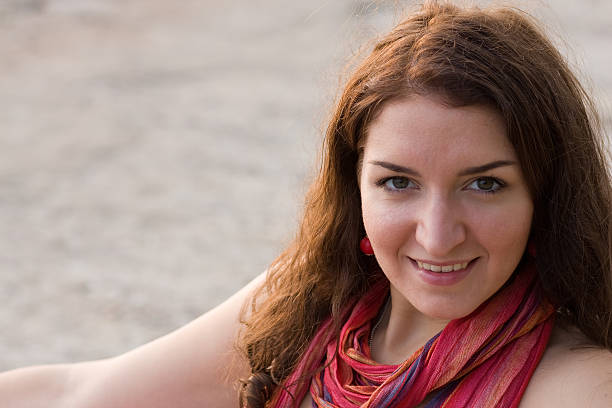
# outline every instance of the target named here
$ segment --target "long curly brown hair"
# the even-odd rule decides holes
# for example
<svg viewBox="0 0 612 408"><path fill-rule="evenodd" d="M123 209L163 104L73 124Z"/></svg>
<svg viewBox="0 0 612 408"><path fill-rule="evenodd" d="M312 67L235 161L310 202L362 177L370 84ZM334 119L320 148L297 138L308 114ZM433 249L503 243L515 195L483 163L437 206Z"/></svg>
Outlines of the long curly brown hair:
<svg viewBox="0 0 612 408"><path fill-rule="evenodd" d="M360 151L369 123L387 101L412 94L436 94L453 106L484 104L495 107L505 119L508 137L515 149L533 198L535 209L531 237L537 248L537 269L546 295L558 308L557 322L576 327L594 344L608 349L612 348L612 300L610 216L611 188L601 130L592 102L560 54L529 16L515 9L462 8L438 2L428 2L378 41L370 55L356 68L338 102L326 132L320 171L307 194L301 227L291 246L277 258L269 268L265 285L260 288L245 312L244 326L238 345L250 363L252 376L243 382L240 401L243 407L264 407L276 388L293 370L320 324L331 316L334 322L331 330L339 330L341 310L383 276L376 263L359 252L358 244L364 233L358 184Z"/></svg>

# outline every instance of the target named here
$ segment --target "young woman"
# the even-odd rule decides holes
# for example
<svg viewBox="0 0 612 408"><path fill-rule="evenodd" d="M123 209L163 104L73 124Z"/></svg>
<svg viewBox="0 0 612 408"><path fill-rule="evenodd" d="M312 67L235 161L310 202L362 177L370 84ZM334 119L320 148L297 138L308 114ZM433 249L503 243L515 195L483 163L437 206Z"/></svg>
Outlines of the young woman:
<svg viewBox="0 0 612 408"><path fill-rule="evenodd" d="M294 242L263 275L226 302L179 331L122 356L109 360L71 365L23 369L0 376L0 398L8 407L314 407L564 407L612 405L612 292L610 254L610 181L601 137L591 102L557 51L524 14L511 9L465 9L430 2L380 40L369 57L354 71L339 101L327 131L320 174L308 194L302 226Z"/></svg>
<svg viewBox="0 0 612 408"><path fill-rule="evenodd" d="M349 80L327 131L322 169L309 194L301 230L295 242L270 268L265 286L256 294L261 303L251 309L240 343L253 372L241 395L249 407L286 406L306 398L305 406L334 407L423 406L518 406L523 396L522 407L611 405L612 376L611 349L610 179L591 103L561 56L525 14L510 9L486 10L463 9L432 3L407 18L381 40ZM583 344L597 348L573 349Z"/></svg>

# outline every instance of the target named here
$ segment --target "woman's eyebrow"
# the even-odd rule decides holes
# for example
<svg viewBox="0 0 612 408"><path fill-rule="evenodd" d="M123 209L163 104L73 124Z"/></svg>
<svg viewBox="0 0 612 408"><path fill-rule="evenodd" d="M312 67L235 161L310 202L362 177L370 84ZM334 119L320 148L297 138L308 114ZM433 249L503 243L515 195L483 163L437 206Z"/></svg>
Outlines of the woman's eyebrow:
<svg viewBox="0 0 612 408"><path fill-rule="evenodd" d="M383 161L371 161L368 163L375 165L380 166L389 170L400 173L403 173L415 176L420 176L420 174L415 170L408 167L406 167L391 163Z"/></svg>
<svg viewBox="0 0 612 408"><path fill-rule="evenodd" d="M488 163L479 166L469 167L463 170L459 174L459 176L463 176L475 174L484 172L493 169L500 167L507 166L515 165L518 163L516 161L504 160L499 160ZM368 163L375 165L380 166L389 170L400 173L403 173L419 177L421 175L415 170L411 168L383 161L371 161Z"/></svg>
<svg viewBox="0 0 612 408"><path fill-rule="evenodd" d="M459 176L471 175L484 172L493 169L505 166L517 165L517 161L501 160L497 160L499 161L494 161L480 166L470 167L463 170L459 173Z"/></svg>

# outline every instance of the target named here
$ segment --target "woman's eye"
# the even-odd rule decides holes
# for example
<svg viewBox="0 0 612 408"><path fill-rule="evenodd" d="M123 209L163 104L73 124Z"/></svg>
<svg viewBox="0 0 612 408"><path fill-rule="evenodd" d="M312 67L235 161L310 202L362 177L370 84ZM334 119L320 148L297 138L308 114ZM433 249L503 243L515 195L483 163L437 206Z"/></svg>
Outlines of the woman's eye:
<svg viewBox="0 0 612 408"><path fill-rule="evenodd" d="M470 189L487 193L493 193L498 191L504 186L502 182L495 178L491 177L480 177L472 182L468 187Z"/></svg>
<svg viewBox="0 0 612 408"><path fill-rule="evenodd" d="M397 177L392 177L385 180L384 179L382 184L388 189L394 191L403 190L412 187L414 183L409 179L405 177L395 176Z"/></svg>

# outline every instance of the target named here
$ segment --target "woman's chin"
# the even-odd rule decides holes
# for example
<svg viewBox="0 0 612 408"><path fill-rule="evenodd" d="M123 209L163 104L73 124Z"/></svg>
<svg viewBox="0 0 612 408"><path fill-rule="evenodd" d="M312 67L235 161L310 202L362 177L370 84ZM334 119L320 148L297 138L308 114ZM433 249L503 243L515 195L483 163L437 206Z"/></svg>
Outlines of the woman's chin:
<svg viewBox="0 0 612 408"><path fill-rule="evenodd" d="M412 309L424 317L432 320L441 321L439 320L448 321L461 318L467 316L479 306L479 303L468 297L447 294L438 294L428 293L424 291L404 291L392 286L391 292L393 297L399 297L399 302L405 304L404 308L407 310ZM399 305L396 299L394 299L393 305Z"/></svg>

